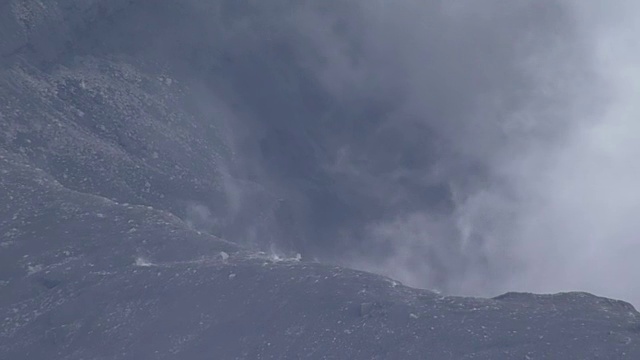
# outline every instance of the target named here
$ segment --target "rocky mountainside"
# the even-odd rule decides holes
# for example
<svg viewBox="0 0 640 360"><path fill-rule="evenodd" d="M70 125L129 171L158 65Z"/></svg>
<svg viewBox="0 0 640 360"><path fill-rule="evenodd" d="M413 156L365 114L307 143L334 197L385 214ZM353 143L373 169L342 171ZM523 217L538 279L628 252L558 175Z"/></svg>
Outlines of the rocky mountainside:
<svg viewBox="0 0 640 360"><path fill-rule="evenodd" d="M547 295L509 293L492 299L456 297L411 288L385 277L305 260L320 245L294 241L306 231L320 234L327 219L305 224L302 215L317 214L345 200L329 188L326 174L308 160L321 160L328 143L318 144L306 126L286 133L284 116L303 116L331 103L302 67L292 70L285 59L298 56L285 40L297 36L287 22L275 26L272 17L295 8L291 1L166 1L153 4L135 0L10 0L0 3L0 353L2 359L590 359L640 359L640 315L630 304L582 293ZM279 179L264 174L264 166L291 177L291 186L305 190L314 201L312 206L273 184ZM353 10L349 4L331 0L321 12L337 6L345 13ZM305 253L302 259L285 250L278 254L265 251L275 243L278 248ZM347 206L326 216L340 218L354 211ZM261 114L277 125L268 127L254 119ZM247 127L269 135L261 143ZM298 152L287 151L299 141L308 145ZM437 199L436 189L421 189ZM240 37L250 45L233 46ZM258 161L247 155L257 152L263 155Z"/></svg>

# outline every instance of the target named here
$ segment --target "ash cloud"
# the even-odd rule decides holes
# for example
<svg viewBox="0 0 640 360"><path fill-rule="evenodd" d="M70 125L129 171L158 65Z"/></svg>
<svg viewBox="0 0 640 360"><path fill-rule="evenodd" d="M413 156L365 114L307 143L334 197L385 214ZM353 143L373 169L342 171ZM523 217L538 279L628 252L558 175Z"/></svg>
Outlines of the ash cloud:
<svg viewBox="0 0 640 360"><path fill-rule="evenodd" d="M150 15L145 7L134 8L102 28L105 47L142 57L156 66L167 67L183 82L192 84L199 114L210 121L222 121L231 154L221 169L229 195L218 204L193 203L188 215L204 229L233 240L288 252L385 274L415 286L440 289L451 294L493 295L510 290L546 292L584 290L632 301L640 297L640 289L633 287L639 229L634 218L640 204L637 130L635 97L638 93L637 25L633 25L634 6L618 0L602 5L594 1L340 1L219 1L204 2L185 1L180 6L163 2ZM156 42L143 41L151 35L135 29L151 29Z"/></svg>

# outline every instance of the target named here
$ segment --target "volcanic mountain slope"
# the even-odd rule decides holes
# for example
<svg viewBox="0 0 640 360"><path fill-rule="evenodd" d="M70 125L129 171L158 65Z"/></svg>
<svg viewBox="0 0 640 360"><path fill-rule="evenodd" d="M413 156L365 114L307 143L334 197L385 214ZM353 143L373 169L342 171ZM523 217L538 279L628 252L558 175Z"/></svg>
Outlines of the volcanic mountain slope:
<svg viewBox="0 0 640 360"><path fill-rule="evenodd" d="M640 359L640 314L629 304L584 293L545 295L510 293L491 299L452 297L408 287L382 276L258 252L251 244L229 242L214 234L244 234L238 229L269 230L259 224L280 199L249 176L242 181L229 180L235 157L220 107L213 119L203 116L205 105L191 98L195 92L182 64L168 66L131 52L115 53L114 47L126 45L98 41L107 28L116 33L128 30L115 27L128 18L157 15L140 1L59 1L13 0L0 4L0 51L2 55L0 77L0 355L3 359L542 359ZM193 203L205 204L221 222L202 230L189 213ZM172 14L199 11L205 2L189 1L158 6ZM229 193L238 188L250 199L238 205Z"/></svg>
<svg viewBox="0 0 640 360"><path fill-rule="evenodd" d="M297 358L357 359L432 358L436 359L591 358L636 358L640 353L639 315L630 304L582 293L540 295L509 293L494 299L444 297L428 291L408 288L390 279L351 270L252 253L217 238L190 230L175 215L146 206L118 203L96 195L70 190L19 155L2 149L2 175L2 280L0 352L4 358L19 359L148 358L219 359Z"/></svg>

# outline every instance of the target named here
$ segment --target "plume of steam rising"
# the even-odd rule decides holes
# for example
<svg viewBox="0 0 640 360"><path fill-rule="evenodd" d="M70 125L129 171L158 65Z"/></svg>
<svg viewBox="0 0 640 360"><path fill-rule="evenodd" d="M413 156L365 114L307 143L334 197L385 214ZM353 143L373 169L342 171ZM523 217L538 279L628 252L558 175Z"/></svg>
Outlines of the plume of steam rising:
<svg viewBox="0 0 640 360"><path fill-rule="evenodd" d="M637 185L640 180L640 131L638 97L640 93L640 56L638 50L640 29L627 15L637 10L637 5L616 0L605 7L597 2L571 2L570 9L575 15L581 32L588 44L595 72L600 81L588 84L576 95L598 99L596 112L588 106L573 110L571 129L558 148L546 153L540 149L535 150L548 158L543 169L515 168L516 180L532 199L519 205L519 225L515 227L518 245L514 251L526 266L525 271L515 276L509 286L539 291L559 291L565 289L580 289L637 302L640 298L640 287L633 279L640 266L635 259L640 252L640 223L636 220L640 204L640 190Z"/></svg>
<svg viewBox="0 0 640 360"><path fill-rule="evenodd" d="M478 119L467 118L453 130L454 143L477 153L486 176L482 185L464 186L455 176L449 176L455 210L450 218L442 221L428 212L413 213L373 225L370 234L376 241L391 244L389 256L374 261L356 256L355 266L388 274L414 285L423 286L444 285L448 292L485 295L510 290L545 292L582 290L632 301L640 300L640 287L634 279L640 268L640 223L637 219L640 209L640 131L639 113L640 79L639 27L629 18L636 6L616 1L611 7L588 1L568 3L564 9L571 17L575 31L570 37L558 36L561 42L554 42L553 37L518 60L522 72L528 74L532 90L516 107L505 107L498 97L493 104L494 108L479 110ZM452 225L457 231L454 236L460 240L455 246L462 257L451 257L446 245L434 239L451 237L441 228ZM477 139L468 139L468 125ZM433 278L447 273L445 281ZM464 153L465 158L476 157L474 153ZM571 47L576 43L582 44L583 48Z"/></svg>
<svg viewBox="0 0 640 360"><path fill-rule="evenodd" d="M625 1L568 1L360 1L255 3L253 17L225 15L226 32L215 28L194 43L204 49L208 38L218 39L215 52L234 58L236 69L224 68L228 76L214 79L243 109L242 119L231 125L236 156L228 168L229 201L235 205L224 220L235 224L229 236L269 239L291 237L290 250L388 275L415 286L435 288L454 294L492 295L509 290L545 292L583 290L632 301L640 299L640 287L633 279L638 270L640 194L640 127L637 97L640 93L640 30L632 18L637 6ZM216 212L196 206L191 209L193 219L221 218ZM273 199L256 201L265 188ZM234 77L253 85L245 87ZM269 49L280 48L285 56Z"/></svg>

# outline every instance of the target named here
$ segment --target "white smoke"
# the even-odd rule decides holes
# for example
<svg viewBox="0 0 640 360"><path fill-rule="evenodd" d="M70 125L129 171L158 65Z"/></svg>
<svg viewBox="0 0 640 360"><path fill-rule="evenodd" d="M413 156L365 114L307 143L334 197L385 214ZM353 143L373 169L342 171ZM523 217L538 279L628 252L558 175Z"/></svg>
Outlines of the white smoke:
<svg viewBox="0 0 640 360"><path fill-rule="evenodd" d="M222 91L235 105L228 108L231 129L238 140L233 143L235 177L224 178L225 198L214 204L192 206L188 212L194 226L230 229L221 236L256 237L256 242L282 239L283 249L389 275L407 283L458 294L492 295L511 290L546 292L584 290L632 301L640 301L640 288L633 277L640 271L637 216L640 205L640 128L638 124L640 85L640 28L633 17L640 9L630 1L477 0L403 0L304 2L283 0L272 2L250 2L236 8L222 2L212 18L203 8L185 28L167 29L162 39L179 38L161 44L193 44L195 60L187 65L212 74L205 86ZM179 61L185 61L184 51L171 51Z"/></svg>
<svg viewBox="0 0 640 360"><path fill-rule="evenodd" d="M515 180L531 200L518 205L518 224L514 228L517 245L514 252L525 266L524 271L514 275L508 287L537 291L554 291L577 289L637 302L640 298L640 286L634 279L640 268L637 256L640 252L640 222L636 219L640 209L640 124L640 105L637 100L640 95L640 46L640 28L629 16L639 9L630 2L618 1L603 3L592 1L572 3L571 7L580 27L580 34L588 46L596 75L600 81L584 85L581 95L589 99L598 99L597 106L571 110L573 119L569 133L556 150L530 149L529 154L546 157L545 167L539 169L527 162L512 171L517 175ZM574 79L577 84L582 79Z"/></svg>
<svg viewBox="0 0 640 360"><path fill-rule="evenodd" d="M383 244L389 253L380 257L354 255L350 261L353 266L387 274L413 285L430 287L444 285L451 293L489 295L511 290L546 292L581 290L637 302L640 298L640 285L635 279L640 270L640 220L640 82L640 27L631 14L637 14L637 6L623 1L606 2L567 2L564 9L573 23L556 36L546 37L544 45L525 48L516 65L532 87L525 100L513 107L500 91L480 98L476 118L468 116L434 125L463 159L479 160L488 173L483 182L467 186L461 178L447 174L457 210L451 218L443 219L428 212L412 213L370 226L371 243ZM386 30L372 40L392 57L403 59L402 69L413 72L404 112L432 116L421 104L443 85L426 65L420 46L410 47L405 43L429 38L434 30L449 31L453 34L449 44L432 44L425 51L438 51L449 46L465 46L466 31L475 27L461 25L463 21L487 15L486 9L475 6L447 8L448 19L431 19L421 28L412 27L411 13L420 15L422 9L418 6L400 16L385 14L398 31ZM339 163L341 169L361 178L369 176L342 156ZM341 59L334 76L351 81L367 70L358 69L353 76L345 76L345 61ZM475 62L490 61L492 54L479 50ZM387 46L385 37L399 36L404 43ZM453 245L440 240L451 236L450 227L457 229ZM451 72L466 70L452 60ZM517 42L507 43L503 46L518 46ZM504 11L507 17L519 13ZM497 31L511 31L505 27Z"/></svg>

